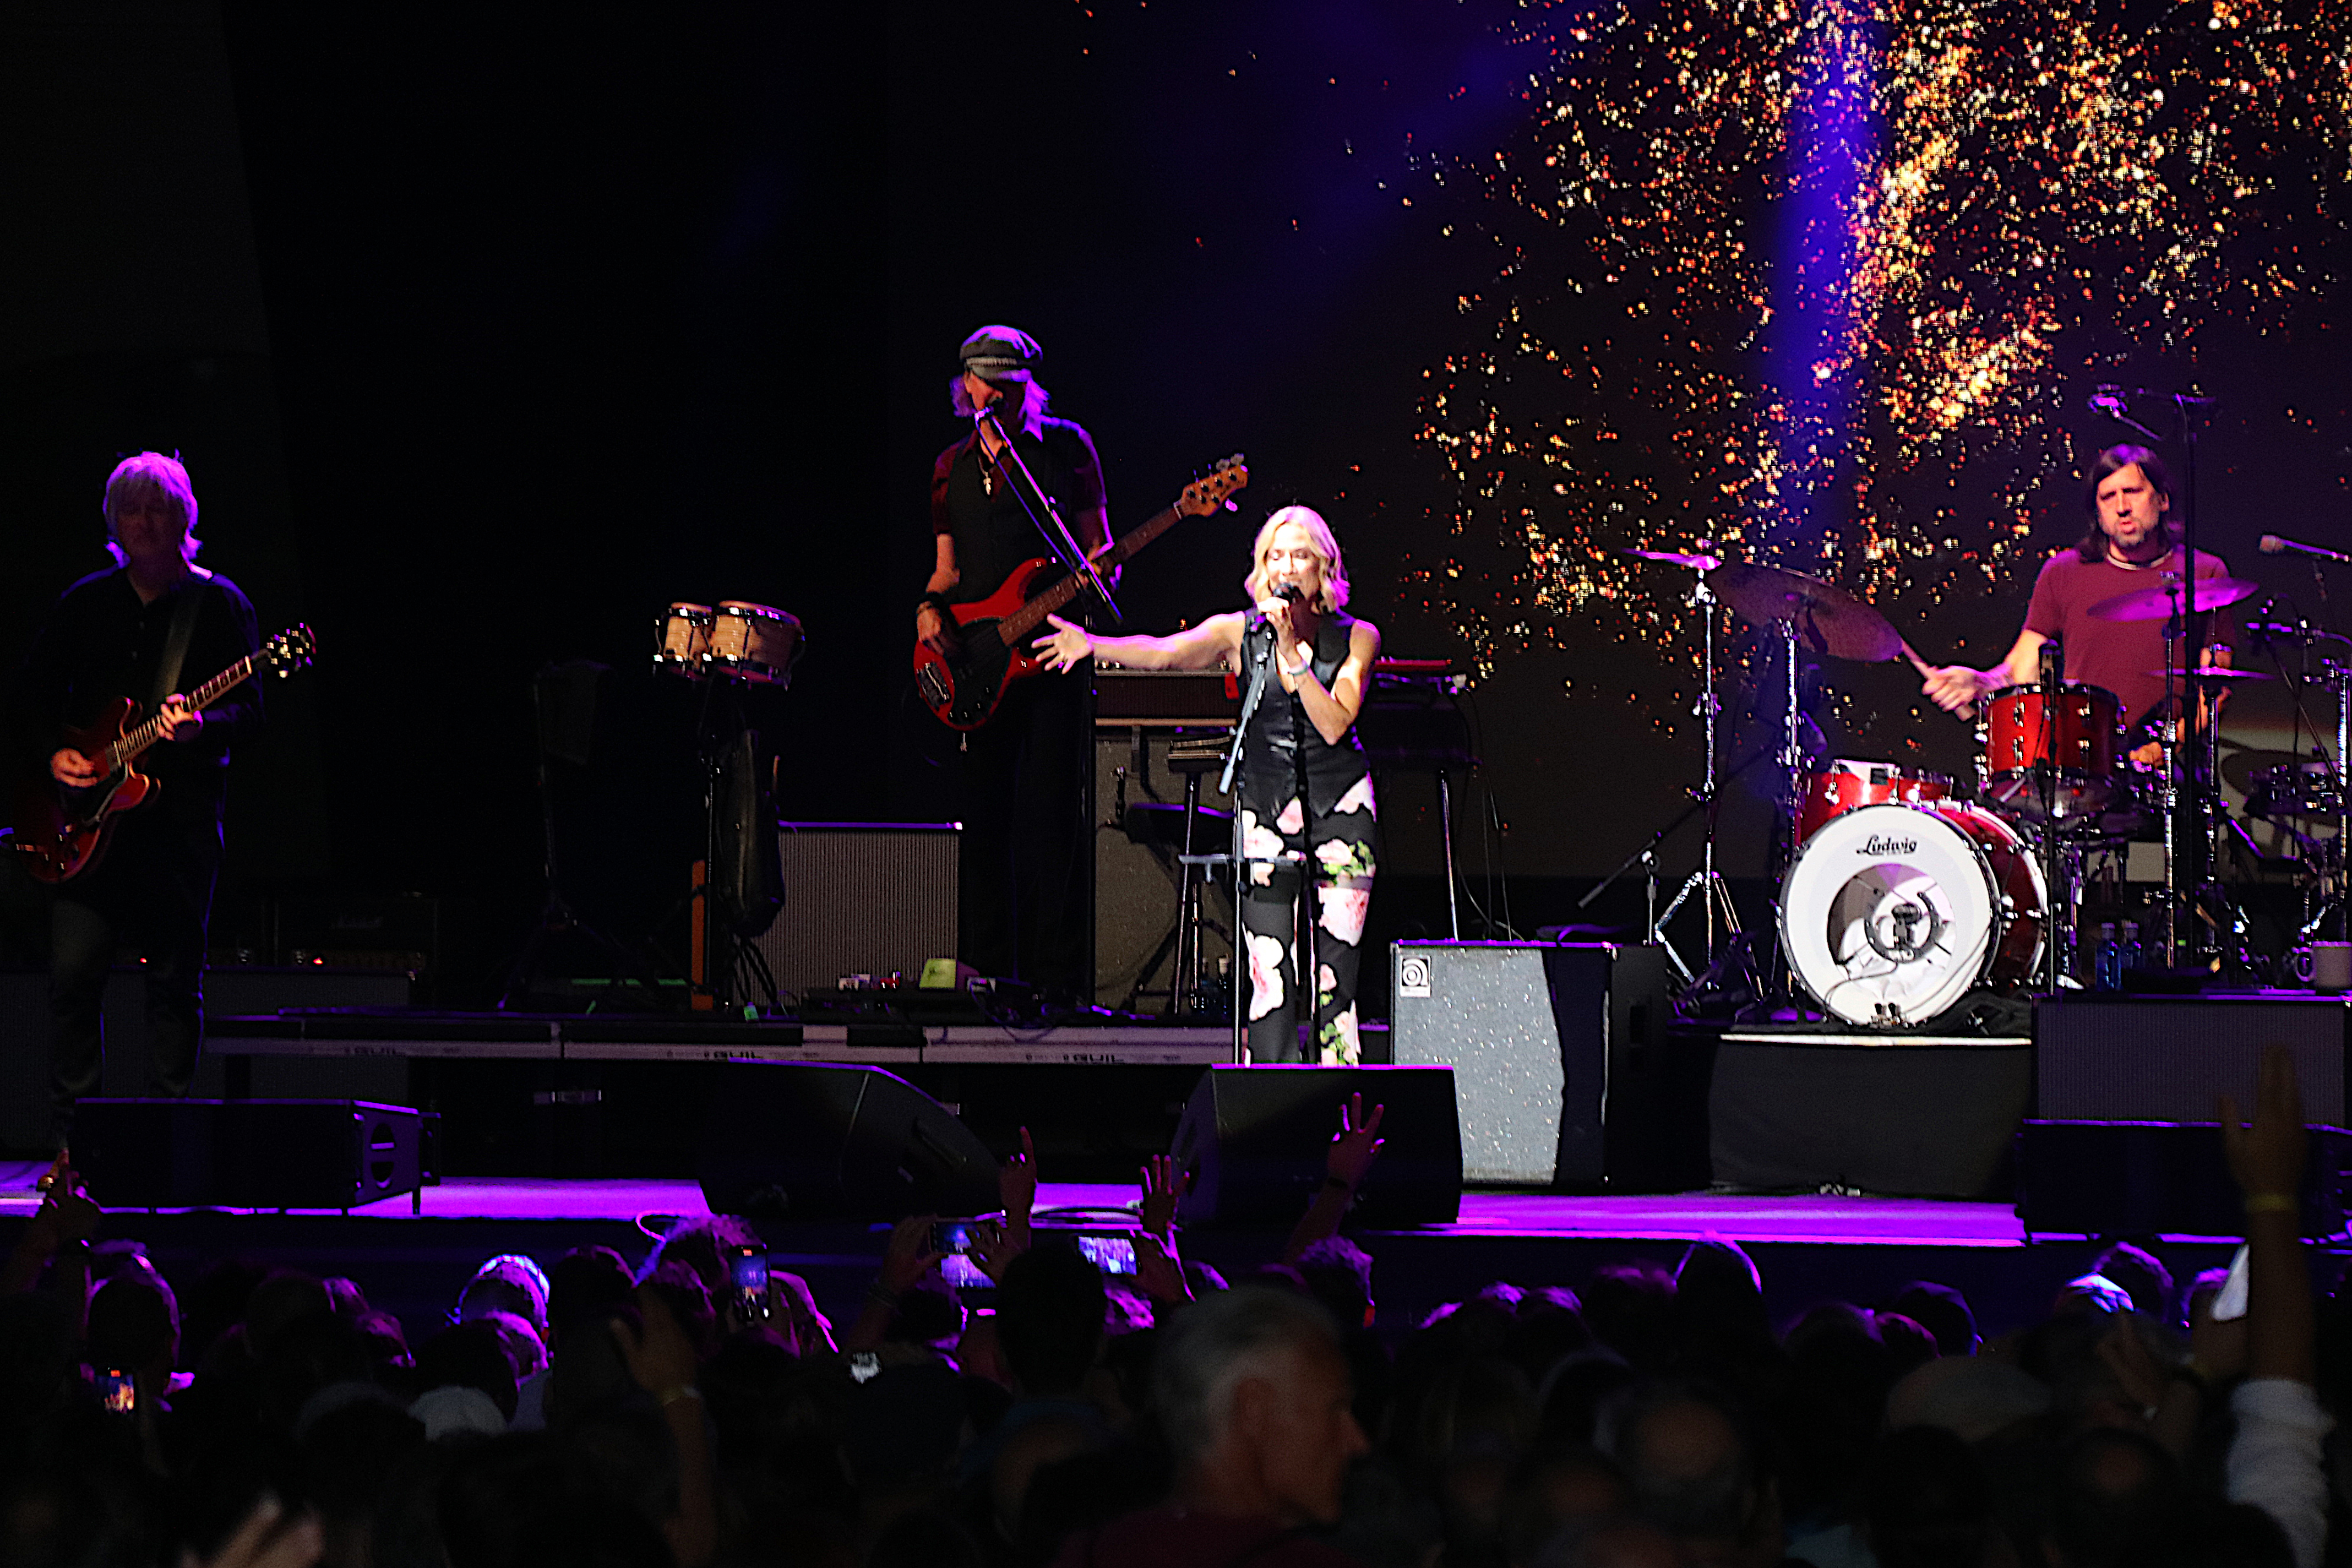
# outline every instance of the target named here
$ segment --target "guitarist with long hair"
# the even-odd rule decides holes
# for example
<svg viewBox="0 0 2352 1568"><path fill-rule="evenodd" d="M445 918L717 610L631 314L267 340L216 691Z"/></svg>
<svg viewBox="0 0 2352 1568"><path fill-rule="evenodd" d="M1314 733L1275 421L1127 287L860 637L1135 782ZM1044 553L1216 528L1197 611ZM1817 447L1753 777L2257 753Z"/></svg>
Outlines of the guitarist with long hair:
<svg viewBox="0 0 2352 1568"><path fill-rule="evenodd" d="M63 1148L76 1100L98 1090L102 1058L100 1004L108 973L121 949L142 953L154 1093L184 1096L195 1071L203 1037L201 982L212 896L222 853L221 816L231 742L258 729L264 710L259 685L248 680L199 712L184 695L200 679L252 653L260 646L254 606L229 579L196 564L198 508L185 468L178 459L145 451L119 464L108 479L102 506L114 567L81 579L64 592L18 672L11 698L23 786L77 797L109 784L96 759L65 741L126 698L142 718L159 713L162 739L139 763L158 796L115 820L100 857L55 889L49 910L54 1142Z"/></svg>
<svg viewBox="0 0 2352 1568"><path fill-rule="evenodd" d="M1009 687L993 715L965 736L960 867L961 956L984 975L1017 978L1067 1002L1087 999L1085 858L1091 848L1084 811L1086 770L1092 765L1082 683L1034 679ZM953 655L960 642L952 605L985 598L1022 563L1045 554L1021 466L1003 458L994 428L983 424L937 457L930 486L935 561L915 617L918 639L943 655ZM1047 415L1047 395L1034 376L1043 353L1034 339L1014 328L990 325L971 334L961 346L959 373L950 384L951 406L966 421L990 406L1013 437L1025 469L1048 494L1079 547L1091 555L1109 538L1100 466L1091 438L1079 425Z"/></svg>

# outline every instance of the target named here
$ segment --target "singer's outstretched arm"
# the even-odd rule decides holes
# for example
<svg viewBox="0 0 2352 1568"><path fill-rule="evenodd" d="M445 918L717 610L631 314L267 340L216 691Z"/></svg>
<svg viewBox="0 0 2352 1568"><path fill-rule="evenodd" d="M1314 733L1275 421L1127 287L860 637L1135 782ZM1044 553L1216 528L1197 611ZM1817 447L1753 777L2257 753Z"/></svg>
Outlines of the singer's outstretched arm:
<svg viewBox="0 0 2352 1568"><path fill-rule="evenodd" d="M1050 668L1066 672L1090 656L1137 669L1209 669L1231 660L1237 665L1244 618L1239 612L1227 612L1168 637L1096 635L1055 615L1046 617L1055 630L1033 640Z"/></svg>

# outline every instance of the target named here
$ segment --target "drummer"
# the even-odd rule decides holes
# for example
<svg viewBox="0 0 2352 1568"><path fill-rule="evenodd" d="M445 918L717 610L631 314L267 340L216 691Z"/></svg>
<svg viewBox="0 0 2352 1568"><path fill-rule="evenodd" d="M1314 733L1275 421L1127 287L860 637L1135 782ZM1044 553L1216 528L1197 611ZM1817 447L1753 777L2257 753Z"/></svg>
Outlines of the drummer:
<svg viewBox="0 0 2352 1568"><path fill-rule="evenodd" d="M2168 470L2155 453L2141 446L2121 445L2102 451L2092 464L2083 494L2092 527L2074 548L2054 553L2037 576L2022 629L2002 663L1985 670L1957 665L1933 670L1922 689L1937 706L1954 712L2009 686L2038 683L2042 646L2054 639L2063 644L2064 679L2105 689L2116 696L2128 731L2159 714L2166 694L2164 619L2106 621L2088 613L2101 602L2163 584L2167 574L2179 573L2181 552ZM2227 666L2231 654L2217 621L2202 662ZM2200 580L2227 575L2221 559L2200 550L2193 574ZM2134 761L2147 765L2160 762L2160 750L2152 741L2131 752Z"/></svg>

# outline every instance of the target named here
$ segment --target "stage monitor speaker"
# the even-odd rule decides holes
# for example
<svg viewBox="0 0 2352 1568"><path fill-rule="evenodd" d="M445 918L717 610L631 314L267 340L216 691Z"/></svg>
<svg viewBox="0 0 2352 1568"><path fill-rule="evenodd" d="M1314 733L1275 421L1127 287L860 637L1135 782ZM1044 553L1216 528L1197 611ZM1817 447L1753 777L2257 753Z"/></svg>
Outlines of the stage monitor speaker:
<svg viewBox="0 0 2352 1568"><path fill-rule="evenodd" d="M2342 997L2267 995L2230 997L2071 997L2041 1001L2033 1011L2037 1062L2035 1115L2047 1121L2195 1123L2216 1119L2215 1095L2227 1091L2250 1110L2263 1047L2284 1045L2294 1058L2306 1115L2315 1124L2341 1125L2346 1119L2347 1030L2352 1006Z"/></svg>
<svg viewBox="0 0 2352 1568"><path fill-rule="evenodd" d="M781 990L832 989L845 975L900 973L912 985L927 959L958 954L959 833L954 824L779 823L783 910L755 942Z"/></svg>
<svg viewBox="0 0 2352 1568"><path fill-rule="evenodd" d="M412 1109L350 1100L90 1100L77 1105L71 1141L75 1163L94 1200L105 1208L221 1207L268 1209L346 1209L415 1192L424 1178L421 1113Z"/></svg>
<svg viewBox="0 0 2352 1568"><path fill-rule="evenodd" d="M2028 1236L2078 1235L2095 1237L2170 1236L2242 1237L2244 1199L2229 1172L2218 1125L2028 1120L2017 1133L2018 1215ZM2344 1179L2352 1160L2352 1135L2338 1128L2313 1125L2309 1157L2300 1193L2304 1236L2335 1237L2345 1230Z"/></svg>
<svg viewBox="0 0 2352 1568"><path fill-rule="evenodd" d="M1454 1071L1463 1129L1464 1179L1470 1184L1599 1186L1607 1176L1646 1188L1661 1176L1689 1178L1678 1184L1706 1184L1703 1123L1695 1117L1681 1172L1654 1155L1663 1121L1673 1119L1669 1097L1659 1089L1671 1016L1663 949L1610 944L1403 942L1392 944L1391 1048L1396 1064L1448 1064ZM1612 1124L1628 1113L1653 1123L1641 1139Z"/></svg>
<svg viewBox="0 0 2352 1568"><path fill-rule="evenodd" d="M1385 1109L1379 1134L1385 1144L1357 1195L1353 1218L1368 1226L1391 1227L1452 1223L1457 1216L1464 1169L1452 1070L1432 1066L1333 1068L1264 1065L1213 1067L1204 1073L1187 1104L1172 1146L1172 1154L1192 1183L1179 1212L1185 1224L1289 1226L1303 1215L1324 1182L1326 1153L1340 1125L1340 1110L1353 1092Z"/></svg>
<svg viewBox="0 0 2352 1568"><path fill-rule="evenodd" d="M707 1116L698 1173L710 1212L774 1218L894 1220L919 1213L968 1217L999 1209L998 1163L970 1130L936 1100L893 1074L874 1068L793 1063L730 1063L719 1076Z"/></svg>

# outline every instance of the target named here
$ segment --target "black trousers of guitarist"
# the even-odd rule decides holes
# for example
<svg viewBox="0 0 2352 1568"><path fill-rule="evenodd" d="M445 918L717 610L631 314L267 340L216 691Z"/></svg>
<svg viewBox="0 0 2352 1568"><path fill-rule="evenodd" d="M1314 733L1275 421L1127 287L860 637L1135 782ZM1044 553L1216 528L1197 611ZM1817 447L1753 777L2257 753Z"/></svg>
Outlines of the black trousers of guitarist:
<svg viewBox="0 0 2352 1568"><path fill-rule="evenodd" d="M1091 763L1084 688L1076 679L1043 675L1014 685L991 722L967 736L963 758L962 831L960 847L960 942L965 960L985 975L1017 975L1048 993L1068 999L1086 996L1087 857L1093 846L1084 811L1085 768Z"/></svg>
<svg viewBox="0 0 2352 1568"><path fill-rule="evenodd" d="M175 1096L186 1093L200 1058L203 1033L201 984L213 893L222 854L221 816L231 741L257 731L264 715L259 686L248 680L209 709L194 740L154 744L136 763L158 787L152 800L118 817L96 864L47 894L50 983L52 1132L60 1142L69 1131L74 1103L100 1088L103 1042L100 1003L116 961L139 955L152 1058L149 1092ZM251 603L226 576L192 574L174 590L143 601L121 568L82 579L63 595L18 673L10 705L23 769L45 773L48 754L68 731L88 724L114 699L127 696L149 712L166 671L173 621L184 601L193 618L171 689L188 690L258 647L257 624Z"/></svg>

